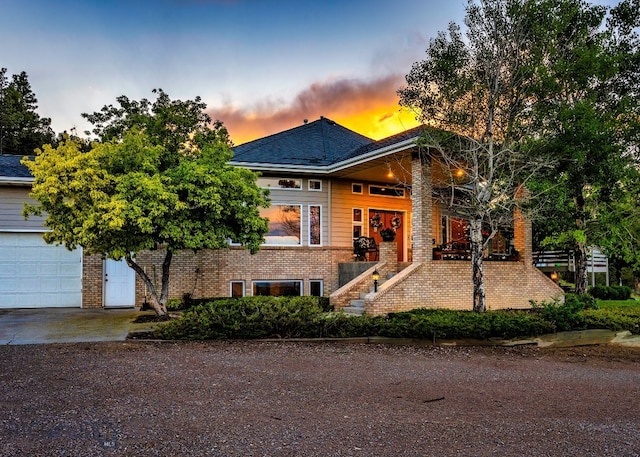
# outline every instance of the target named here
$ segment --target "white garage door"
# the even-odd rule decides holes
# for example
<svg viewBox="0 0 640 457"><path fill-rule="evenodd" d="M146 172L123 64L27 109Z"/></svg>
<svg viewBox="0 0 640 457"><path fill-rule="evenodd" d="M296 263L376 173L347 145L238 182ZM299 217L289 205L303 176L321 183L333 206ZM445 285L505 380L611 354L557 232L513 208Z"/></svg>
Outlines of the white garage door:
<svg viewBox="0 0 640 457"><path fill-rule="evenodd" d="M0 308L75 307L81 307L81 289L82 261L81 248L70 252L65 247L46 244L42 238L42 233L0 233Z"/></svg>

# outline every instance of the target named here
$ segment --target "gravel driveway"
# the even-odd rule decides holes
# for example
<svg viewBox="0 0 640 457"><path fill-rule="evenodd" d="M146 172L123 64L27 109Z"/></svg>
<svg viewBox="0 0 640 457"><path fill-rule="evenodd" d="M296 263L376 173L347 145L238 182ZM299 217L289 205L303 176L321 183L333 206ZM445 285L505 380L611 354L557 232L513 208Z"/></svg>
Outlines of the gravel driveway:
<svg viewBox="0 0 640 457"><path fill-rule="evenodd" d="M546 350L531 348L452 347L244 342L129 342L121 342L10 346L0 346L0 455L5 456L562 456L640 456L640 348L594 347Z"/></svg>

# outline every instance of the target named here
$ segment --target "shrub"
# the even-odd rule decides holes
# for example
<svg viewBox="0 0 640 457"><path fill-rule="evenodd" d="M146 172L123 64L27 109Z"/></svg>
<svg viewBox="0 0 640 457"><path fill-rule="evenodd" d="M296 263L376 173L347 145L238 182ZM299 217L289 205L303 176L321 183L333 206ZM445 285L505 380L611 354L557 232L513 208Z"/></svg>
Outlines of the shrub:
<svg viewBox="0 0 640 457"><path fill-rule="evenodd" d="M586 309L596 309L597 305L594 298L588 295L571 295L569 294L565 296L565 303L553 302L544 302L540 305L534 304L534 311L543 319L553 325L555 331L561 331L582 330L586 328L586 324L582 312Z"/></svg>
<svg viewBox="0 0 640 457"><path fill-rule="evenodd" d="M535 304L532 311L503 310L480 313L439 309L416 309L408 312L392 313L385 317L369 316L352 317L341 313L326 312L327 302L317 297L246 297L238 299L227 298L196 305L184 312L181 318L159 326L154 336L169 339L238 339L279 338L336 338L378 336L435 340L471 338L478 339L501 338L506 339L540 335L546 333L594 328L608 328L612 330L628 330L635 333L640 332L640 307L628 308L597 309L595 299L590 296L567 295L563 304L558 302Z"/></svg>
<svg viewBox="0 0 640 457"><path fill-rule="evenodd" d="M632 288L625 286L619 286L597 286L593 287L589 290L589 294L594 297L599 299L610 300L626 300L630 298L633 291Z"/></svg>
<svg viewBox="0 0 640 457"><path fill-rule="evenodd" d="M351 331L356 332L358 326L369 331L368 325L365 321L357 323L328 319L323 307L327 307L327 301L317 297L273 297L258 296L252 297L217 299L209 303L197 304L188 309L181 318L160 327L155 334L161 338L182 339L271 338L321 337L332 331L342 335Z"/></svg>
<svg viewBox="0 0 640 457"><path fill-rule="evenodd" d="M522 311L498 311L482 313L477 313L470 311L457 311L434 309L417 309L406 312L390 314L387 322L382 331L383 336L409 338L434 339L447 339L470 338L482 339L495 338L513 338L519 336L534 336L553 331L553 326L546 322L538 315Z"/></svg>
<svg viewBox="0 0 640 457"><path fill-rule="evenodd" d="M638 335L640 331L640 308L634 308L617 309L613 308L596 310L592 309L583 311L583 315L587 328L595 329L602 328L618 331L627 330Z"/></svg>

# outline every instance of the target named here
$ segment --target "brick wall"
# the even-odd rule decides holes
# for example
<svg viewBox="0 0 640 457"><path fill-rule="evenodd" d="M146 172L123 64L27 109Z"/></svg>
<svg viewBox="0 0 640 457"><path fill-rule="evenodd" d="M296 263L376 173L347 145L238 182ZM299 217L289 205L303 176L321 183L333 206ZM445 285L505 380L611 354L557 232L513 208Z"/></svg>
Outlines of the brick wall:
<svg viewBox="0 0 640 457"><path fill-rule="evenodd" d="M324 280L324 294L328 295L338 287L338 263L352 260L352 249L338 248L298 248L264 247L256 254L252 255L245 249L233 247L225 250L182 251L176 254L172 259L169 292L169 298L180 298L186 293L192 293L194 298L230 296L230 281L245 281L247 295L251 294L251 280L303 280L304 295L309 294L309 280ZM102 307L102 261L98 258L91 258L90 262L85 261L84 281L86 286L83 295L85 307ZM163 250L139 252L136 260L159 288L161 279L162 263L165 254ZM145 301L145 286L140 279L136 277L136 305L140 306Z"/></svg>
<svg viewBox="0 0 640 457"><path fill-rule="evenodd" d="M407 311L419 307L471 310L473 302L473 285L471 273L471 263L467 261L434 261L429 264L420 264L414 269L406 269L390 282L388 289L384 289L372 299L365 303L368 312L372 314L385 314L389 312ZM484 262L485 285L487 309L491 310L512 308L517 309L530 308L530 300L546 301L562 296L562 290L552 281L533 266L520 262Z"/></svg>

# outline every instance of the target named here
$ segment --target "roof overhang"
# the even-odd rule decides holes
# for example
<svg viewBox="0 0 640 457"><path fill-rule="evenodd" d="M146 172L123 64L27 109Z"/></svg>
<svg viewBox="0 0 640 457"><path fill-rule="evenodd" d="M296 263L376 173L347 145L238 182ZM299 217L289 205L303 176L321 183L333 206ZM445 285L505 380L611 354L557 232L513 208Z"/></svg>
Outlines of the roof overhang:
<svg viewBox="0 0 640 457"><path fill-rule="evenodd" d="M34 178L30 177L18 177L4 176L0 176L0 185L13 186L30 186L34 183Z"/></svg>
<svg viewBox="0 0 640 457"><path fill-rule="evenodd" d="M401 152L405 152L412 149L420 137L418 133L417 136L373 150L364 154L353 157L333 164L320 166L315 165L259 163L260 162L230 162L234 165L250 169L254 171L266 173L280 173L285 172L293 174L345 177L366 169L369 169L383 165L388 164L389 157Z"/></svg>

